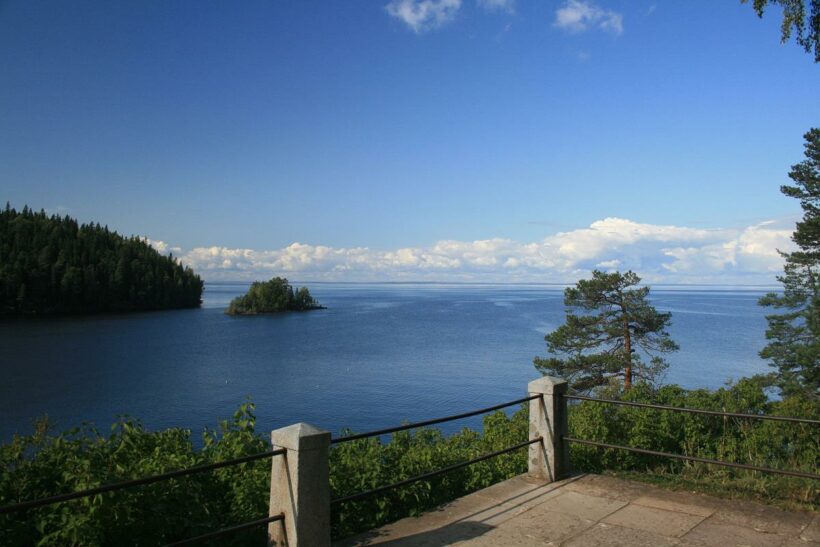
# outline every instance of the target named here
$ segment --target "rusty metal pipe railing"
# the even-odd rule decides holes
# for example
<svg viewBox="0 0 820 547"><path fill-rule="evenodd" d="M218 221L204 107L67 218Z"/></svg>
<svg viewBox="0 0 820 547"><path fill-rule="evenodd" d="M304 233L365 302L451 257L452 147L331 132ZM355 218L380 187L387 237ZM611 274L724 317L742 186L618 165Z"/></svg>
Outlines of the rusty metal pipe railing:
<svg viewBox="0 0 820 547"><path fill-rule="evenodd" d="M537 438L522 442L504 449L483 455L467 461L451 465L437 470L373 489L342 497L336 498L331 500L331 504L338 504L357 500L372 495L427 479L495 457L524 447L541 441L542 437Z"/></svg>
<svg viewBox="0 0 820 547"><path fill-rule="evenodd" d="M0 507L0 514L12 513L95 495L127 488L154 483L197 473L209 471L220 468L244 463L270 457L287 454L284 448L218 462L196 466L186 469L173 471L152 476L118 482L83 490Z"/></svg>
<svg viewBox="0 0 820 547"><path fill-rule="evenodd" d="M343 443L365 438L384 435L405 430L432 425L436 424L465 418L497 410L532 400L540 397L540 395L533 395L505 403L484 408L469 412L418 422L403 425L395 427L376 430L364 433L356 434L335 438L331 440L331 444Z"/></svg>
<svg viewBox="0 0 820 547"><path fill-rule="evenodd" d="M562 396L567 399L589 401L619 405L636 407L657 409L678 412L740 418L779 421L810 424L811 425L820 425L820 420L816 420L781 416L726 412L677 407L645 403L641 403L611 399L604 399L578 395L571 395L567 394Z"/></svg>

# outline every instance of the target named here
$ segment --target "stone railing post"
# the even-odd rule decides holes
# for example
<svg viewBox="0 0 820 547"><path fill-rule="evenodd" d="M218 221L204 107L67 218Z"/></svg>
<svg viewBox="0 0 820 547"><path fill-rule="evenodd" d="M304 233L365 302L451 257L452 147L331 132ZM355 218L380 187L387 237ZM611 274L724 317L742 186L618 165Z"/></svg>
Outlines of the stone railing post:
<svg viewBox="0 0 820 547"><path fill-rule="evenodd" d="M528 383L528 393L541 396L530 401L529 414L529 439L542 437L543 441L529 445L528 458L528 474L552 482L565 476L569 471L569 458L568 443L562 442L562 436L568 434L567 401L563 396L567 391L567 382L561 379L545 376Z"/></svg>
<svg viewBox="0 0 820 547"><path fill-rule="evenodd" d="M324 547L330 545L330 509L329 454L331 434L303 422L271 432L271 438L274 449L283 448L287 450L286 456L273 456L272 465L269 516L284 514L284 521L271 522L268 529L268 544L275 546L304 547Z"/></svg>

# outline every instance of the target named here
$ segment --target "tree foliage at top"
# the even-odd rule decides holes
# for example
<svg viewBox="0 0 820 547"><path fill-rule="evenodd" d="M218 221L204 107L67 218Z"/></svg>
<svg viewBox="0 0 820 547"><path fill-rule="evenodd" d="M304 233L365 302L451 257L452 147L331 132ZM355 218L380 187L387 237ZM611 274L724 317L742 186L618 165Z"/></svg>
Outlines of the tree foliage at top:
<svg viewBox="0 0 820 547"><path fill-rule="evenodd" d="M48 215L43 211L35 212L26 207L18 212L8 204L0 213L0 315L20 315L149 310L199 306L204 283L190 268L181 266L173 257L164 256L137 237L126 238L98 224L80 224L69 216Z"/></svg>
<svg viewBox="0 0 820 547"><path fill-rule="evenodd" d="M792 238L798 248L797 252L781 253L785 257L784 275L778 277L784 288L782 295L769 294L761 299L760 304L784 310L784 313L767 315L768 327L766 334L769 343L761 352L761 357L771 360L771 364L778 369L777 378L780 388L787 394L802 392L816 399L820 390L820 281L820 176L820 129L814 128L804 135L806 160L792 166L789 176L796 184L792 186L781 186L781 193L799 200L804 213L801 221L797 223Z"/></svg>
<svg viewBox="0 0 820 547"><path fill-rule="evenodd" d="M232 300L227 311L231 315L239 315L282 312L287 311L303 311L323 308L313 298L306 287L302 287L295 291L286 278L275 277L266 282L254 282L249 289L248 293Z"/></svg>
<svg viewBox="0 0 820 547"><path fill-rule="evenodd" d="M640 278L632 271L608 273L595 270L591 279L578 281L576 286L565 289L564 303L567 307L565 324L545 336L549 357L535 357L534 363L539 372L566 378L575 389L586 390L609 384L614 379L623 379L624 389L630 389L634 378L652 382L668 365L660 355L679 349L666 330L671 320L671 313L659 313L648 301L649 287L632 288L640 284Z"/></svg>
<svg viewBox="0 0 820 547"><path fill-rule="evenodd" d="M804 48L807 53L814 54L815 62L820 62L820 0L768 0L752 0L752 5L758 16L762 18L764 11L768 5L781 5L783 12L783 16L781 24L781 42L785 43L794 35L797 43ZM750 0L741 0L742 3L746 3Z"/></svg>

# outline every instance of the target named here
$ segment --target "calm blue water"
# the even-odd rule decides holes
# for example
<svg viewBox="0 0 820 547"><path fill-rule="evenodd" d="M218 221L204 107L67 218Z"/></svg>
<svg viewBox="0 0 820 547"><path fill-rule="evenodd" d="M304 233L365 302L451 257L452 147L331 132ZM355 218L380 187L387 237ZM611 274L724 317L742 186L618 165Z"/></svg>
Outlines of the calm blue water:
<svg viewBox="0 0 820 547"><path fill-rule="evenodd" d="M314 284L310 290L328 309L306 313L234 318L222 314L230 299L246 290L247 285L210 285L206 287L203 309L123 315L8 321L0 322L0 440L8 440L13 433L29 433L32 418L46 414L63 428L92 420L105 431L117 414L138 416L150 429L181 425L198 431L231 414L248 395L257 403L258 425L264 431L303 420L335 432L346 426L360 431L465 411L524 396L527 382L537 376L531 358L544 353L543 335L563 322L562 289L542 286L386 285ZM689 387L720 387L726 380L768 370L757 354L764 344L765 310L756 305L760 291L653 290L653 304L673 313L672 335L682 348L672 359L666 381ZM478 425L476 419L452 426Z"/></svg>

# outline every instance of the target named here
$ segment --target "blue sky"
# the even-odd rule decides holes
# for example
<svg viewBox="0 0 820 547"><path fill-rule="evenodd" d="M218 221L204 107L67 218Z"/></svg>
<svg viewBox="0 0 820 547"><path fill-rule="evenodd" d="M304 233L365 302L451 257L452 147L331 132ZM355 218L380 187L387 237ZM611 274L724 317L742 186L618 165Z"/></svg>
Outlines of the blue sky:
<svg viewBox="0 0 820 547"><path fill-rule="evenodd" d="M773 9L761 20L739 1L641 2L613 1L398 0L375 2L32 2L0 1L0 197L19 207L24 204L103 223L123 233L144 235L166 252L173 249L210 279L247 279L278 273L304 279L572 280L593 267L634 268L653 281L741 283L771 281L780 264L774 247L784 247L800 207L778 193L790 165L802 159L802 133L820 123L820 67L795 44L779 44L779 13Z"/></svg>

